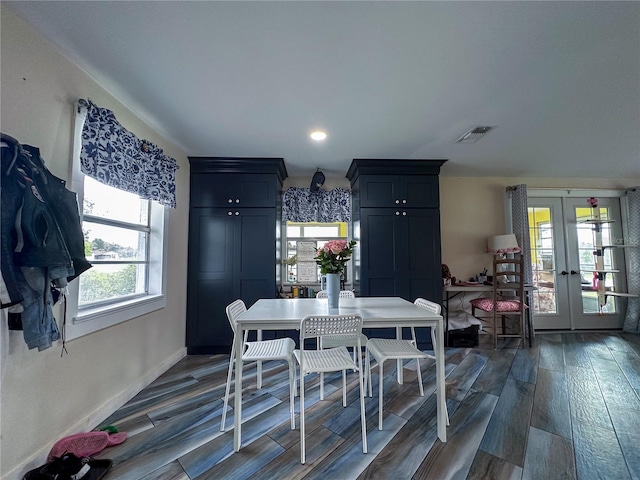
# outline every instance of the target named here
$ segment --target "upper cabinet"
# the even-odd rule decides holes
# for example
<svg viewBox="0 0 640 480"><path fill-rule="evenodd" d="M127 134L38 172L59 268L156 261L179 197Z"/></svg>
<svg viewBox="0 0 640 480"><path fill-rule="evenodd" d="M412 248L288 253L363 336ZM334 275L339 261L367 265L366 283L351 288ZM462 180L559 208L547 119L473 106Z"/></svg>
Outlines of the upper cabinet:
<svg viewBox="0 0 640 480"><path fill-rule="evenodd" d="M357 190L359 207L364 208L372 207L409 208L437 208L439 204L439 198L438 177L440 168L446 160L410 160L388 159L354 159L347 173L347 177L350 181L353 190Z"/></svg>
<svg viewBox="0 0 640 480"><path fill-rule="evenodd" d="M190 207L276 207L279 201L282 182L287 175L283 160L275 158L202 157L190 157L191 171L191 184Z"/></svg>
<svg viewBox="0 0 640 480"><path fill-rule="evenodd" d="M232 178L228 174L202 173L192 178L191 193L191 207L221 207L225 208L240 207L276 207L279 190L278 179L273 174L233 174Z"/></svg>
<svg viewBox="0 0 640 480"><path fill-rule="evenodd" d="M392 175L388 176L372 175L361 175L360 180L361 189L360 194L360 206L364 208L369 207L419 208L427 208L438 207L439 201L438 176Z"/></svg>

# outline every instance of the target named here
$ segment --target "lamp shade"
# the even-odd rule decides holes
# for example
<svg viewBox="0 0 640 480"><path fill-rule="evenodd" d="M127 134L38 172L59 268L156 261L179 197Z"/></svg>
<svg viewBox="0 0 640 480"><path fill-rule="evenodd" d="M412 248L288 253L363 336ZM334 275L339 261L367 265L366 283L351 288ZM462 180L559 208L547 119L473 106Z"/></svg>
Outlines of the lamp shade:
<svg viewBox="0 0 640 480"><path fill-rule="evenodd" d="M487 252L495 254L518 253L521 251L516 238L515 234L507 234L503 235L500 235L489 237L487 243Z"/></svg>

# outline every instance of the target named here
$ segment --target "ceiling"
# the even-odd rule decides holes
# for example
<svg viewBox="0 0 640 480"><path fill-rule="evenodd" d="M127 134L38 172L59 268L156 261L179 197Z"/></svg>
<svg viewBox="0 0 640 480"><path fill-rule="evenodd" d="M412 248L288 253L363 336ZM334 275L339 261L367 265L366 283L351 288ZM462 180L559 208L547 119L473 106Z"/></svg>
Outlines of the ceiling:
<svg viewBox="0 0 640 480"><path fill-rule="evenodd" d="M300 1L296 2L132 1L56 1L18 2L2 1L139 116L191 156L283 157L290 176L311 176L318 166L328 175L343 177L353 158L448 159L441 174L453 176L590 177L640 177L640 2L479 2L356 2ZM455 144L455 140L478 124L498 127L475 143ZM324 129L329 137L320 144L308 138L312 129Z"/></svg>

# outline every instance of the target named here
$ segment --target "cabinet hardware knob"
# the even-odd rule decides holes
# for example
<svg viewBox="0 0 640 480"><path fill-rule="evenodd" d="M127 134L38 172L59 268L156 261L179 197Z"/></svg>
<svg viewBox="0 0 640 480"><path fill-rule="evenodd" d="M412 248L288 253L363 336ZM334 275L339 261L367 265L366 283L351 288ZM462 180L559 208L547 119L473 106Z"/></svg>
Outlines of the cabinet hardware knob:
<svg viewBox="0 0 640 480"><path fill-rule="evenodd" d="M398 217L400 214L400 212L396 211L395 213Z"/></svg>
<svg viewBox="0 0 640 480"><path fill-rule="evenodd" d="M405 204L407 203L407 200L405 199L403 199L402 203Z"/></svg>
<svg viewBox="0 0 640 480"><path fill-rule="evenodd" d="M236 204L237 204L241 201L238 199L235 200Z"/></svg>
<svg viewBox="0 0 640 480"><path fill-rule="evenodd" d="M233 201L230 197L228 200L228 203L233 203Z"/></svg>
<svg viewBox="0 0 640 480"><path fill-rule="evenodd" d="M576 270L571 270L570 273L571 275L575 275L579 273L580 272L574 271Z"/></svg>
<svg viewBox="0 0 640 480"><path fill-rule="evenodd" d="M568 275L568 272L564 270L559 273L564 276Z"/></svg>
<svg viewBox="0 0 640 480"><path fill-rule="evenodd" d="M399 204L400 202L397 198L395 201L396 204Z"/></svg>
<svg viewBox="0 0 640 480"><path fill-rule="evenodd" d="M231 216L232 214L231 210L230 212L229 210L228 215Z"/></svg>
<svg viewBox="0 0 640 480"><path fill-rule="evenodd" d="M238 210L237 212L236 210L235 215L238 216L239 214Z"/></svg>
<svg viewBox="0 0 640 480"><path fill-rule="evenodd" d="M405 216L408 214L406 212L402 212L402 215Z"/></svg>

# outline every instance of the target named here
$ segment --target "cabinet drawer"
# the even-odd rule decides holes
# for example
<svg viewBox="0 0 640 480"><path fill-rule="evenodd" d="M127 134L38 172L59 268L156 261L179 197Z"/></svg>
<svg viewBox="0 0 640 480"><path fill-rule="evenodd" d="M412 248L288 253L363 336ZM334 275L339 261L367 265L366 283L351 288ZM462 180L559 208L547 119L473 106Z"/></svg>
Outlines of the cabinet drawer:
<svg viewBox="0 0 640 480"><path fill-rule="evenodd" d="M236 207L275 207L279 195L277 179L275 175L267 174L233 174L200 173L191 175L190 204L195 207L227 207L232 205Z"/></svg>
<svg viewBox="0 0 640 480"><path fill-rule="evenodd" d="M430 208L439 206L439 200L438 177L427 175L361 175L360 180L360 207L391 207L414 208Z"/></svg>

